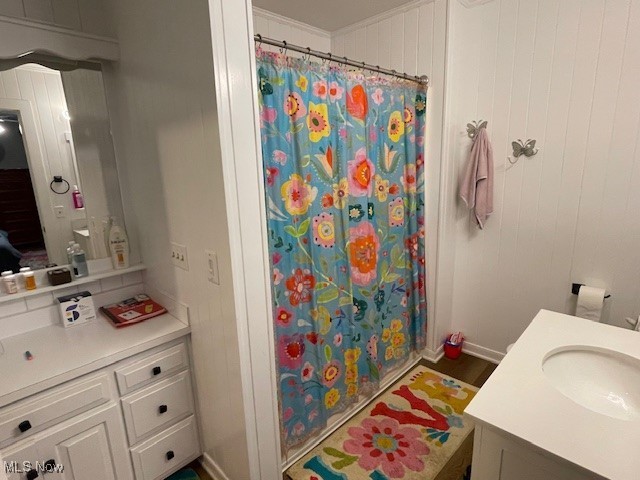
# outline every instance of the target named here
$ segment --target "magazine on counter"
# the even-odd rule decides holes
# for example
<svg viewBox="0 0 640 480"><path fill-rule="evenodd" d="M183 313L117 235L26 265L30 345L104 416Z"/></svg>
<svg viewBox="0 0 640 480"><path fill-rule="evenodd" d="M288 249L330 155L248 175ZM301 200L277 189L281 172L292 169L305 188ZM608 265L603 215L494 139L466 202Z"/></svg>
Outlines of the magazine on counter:
<svg viewBox="0 0 640 480"><path fill-rule="evenodd" d="M101 307L100 310L111 322L116 328L120 328L141 322L148 319L167 313L167 309L151 299L147 294L140 294L120 302Z"/></svg>

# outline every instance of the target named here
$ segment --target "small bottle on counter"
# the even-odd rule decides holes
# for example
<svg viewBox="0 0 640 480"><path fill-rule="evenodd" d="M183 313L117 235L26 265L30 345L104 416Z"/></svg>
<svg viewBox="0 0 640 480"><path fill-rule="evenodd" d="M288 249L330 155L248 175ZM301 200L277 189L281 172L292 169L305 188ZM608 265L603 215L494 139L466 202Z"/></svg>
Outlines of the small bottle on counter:
<svg viewBox="0 0 640 480"><path fill-rule="evenodd" d="M35 290L36 288L35 274L33 271L29 270L29 271L23 273L23 276L26 290Z"/></svg>
<svg viewBox="0 0 640 480"><path fill-rule="evenodd" d="M24 289L26 288L25 283L25 273L31 271L31 267L22 267L17 275L18 283L18 285L20 289Z"/></svg>
<svg viewBox="0 0 640 480"><path fill-rule="evenodd" d="M75 245L75 241L69 241L66 251L68 263L70 266L72 262L72 257L74 245Z"/></svg>
<svg viewBox="0 0 640 480"><path fill-rule="evenodd" d="M72 265L75 278L87 277L89 273L86 258L86 253L82 250L78 244L75 244L72 256Z"/></svg>
<svg viewBox="0 0 640 480"><path fill-rule="evenodd" d="M4 278L8 276L13 275L13 271L9 270L8 270L0 273L1 279L2 288L5 293L8 293L6 283L5 285Z"/></svg>
<svg viewBox="0 0 640 480"><path fill-rule="evenodd" d="M3 280L5 288L6 293L10 294L14 294L18 293L18 284L17 280L16 275L12 274L10 275L3 276Z"/></svg>

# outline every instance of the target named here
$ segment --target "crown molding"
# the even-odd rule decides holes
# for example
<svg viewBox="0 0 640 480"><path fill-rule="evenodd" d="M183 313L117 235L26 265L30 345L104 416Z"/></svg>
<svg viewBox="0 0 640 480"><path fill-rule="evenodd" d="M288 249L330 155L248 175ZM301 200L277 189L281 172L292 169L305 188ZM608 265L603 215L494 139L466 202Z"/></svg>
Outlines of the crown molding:
<svg viewBox="0 0 640 480"><path fill-rule="evenodd" d="M258 7L252 6L253 14L267 19L288 25L307 32L313 34L324 37L328 39L331 38L331 32L313 26L266 10Z"/></svg>
<svg viewBox="0 0 640 480"><path fill-rule="evenodd" d="M4 16L0 16L0 59L16 58L31 53L43 53L73 60L118 60L120 55L117 39L89 34L46 24Z"/></svg>
<svg viewBox="0 0 640 480"><path fill-rule="evenodd" d="M363 27L378 23L381 21L392 17L399 13L404 13L420 6L435 2L437 0L415 0L379 14L362 20L337 30L331 32L332 37L333 37L348 33Z"/></svg>

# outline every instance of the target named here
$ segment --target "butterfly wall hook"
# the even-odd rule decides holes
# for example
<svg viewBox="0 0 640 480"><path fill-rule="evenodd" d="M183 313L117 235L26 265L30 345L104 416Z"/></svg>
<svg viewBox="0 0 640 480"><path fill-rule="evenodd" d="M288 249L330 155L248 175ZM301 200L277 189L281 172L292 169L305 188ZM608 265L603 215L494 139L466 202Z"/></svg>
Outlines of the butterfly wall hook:
<svg viewBox="0 0 640 480"><path fill-rule="evenodd" d="M473 121L472 123L468 123L467 126L467 134L470 139L475 139L480 130L487 127L488 121L478 120L480 121Z"/></svg>
<svg viewBox="0 0 640 480"><path fill-rule="evenodd" d="M536 140L532 139L528 139L525 143L520 139L517 141L512 141L513 155L516 159L522 155L526 157L532 157L538 153L538 149L535 150Z"/></svg>

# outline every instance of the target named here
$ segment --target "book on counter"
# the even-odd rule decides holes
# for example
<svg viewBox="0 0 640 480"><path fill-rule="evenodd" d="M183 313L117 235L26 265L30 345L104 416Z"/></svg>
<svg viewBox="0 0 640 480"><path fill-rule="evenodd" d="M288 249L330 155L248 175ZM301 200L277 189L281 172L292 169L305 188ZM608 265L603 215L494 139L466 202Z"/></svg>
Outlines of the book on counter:
<svg viewBox="0 0 640 480"><path fill-rule="evenodd" d="M161 315L167 312L167 309L151 299L147 294L140 294L120 302L101 307L100 310L110 321L116 328L120 328L141 322L150 318Z"/></svg>

